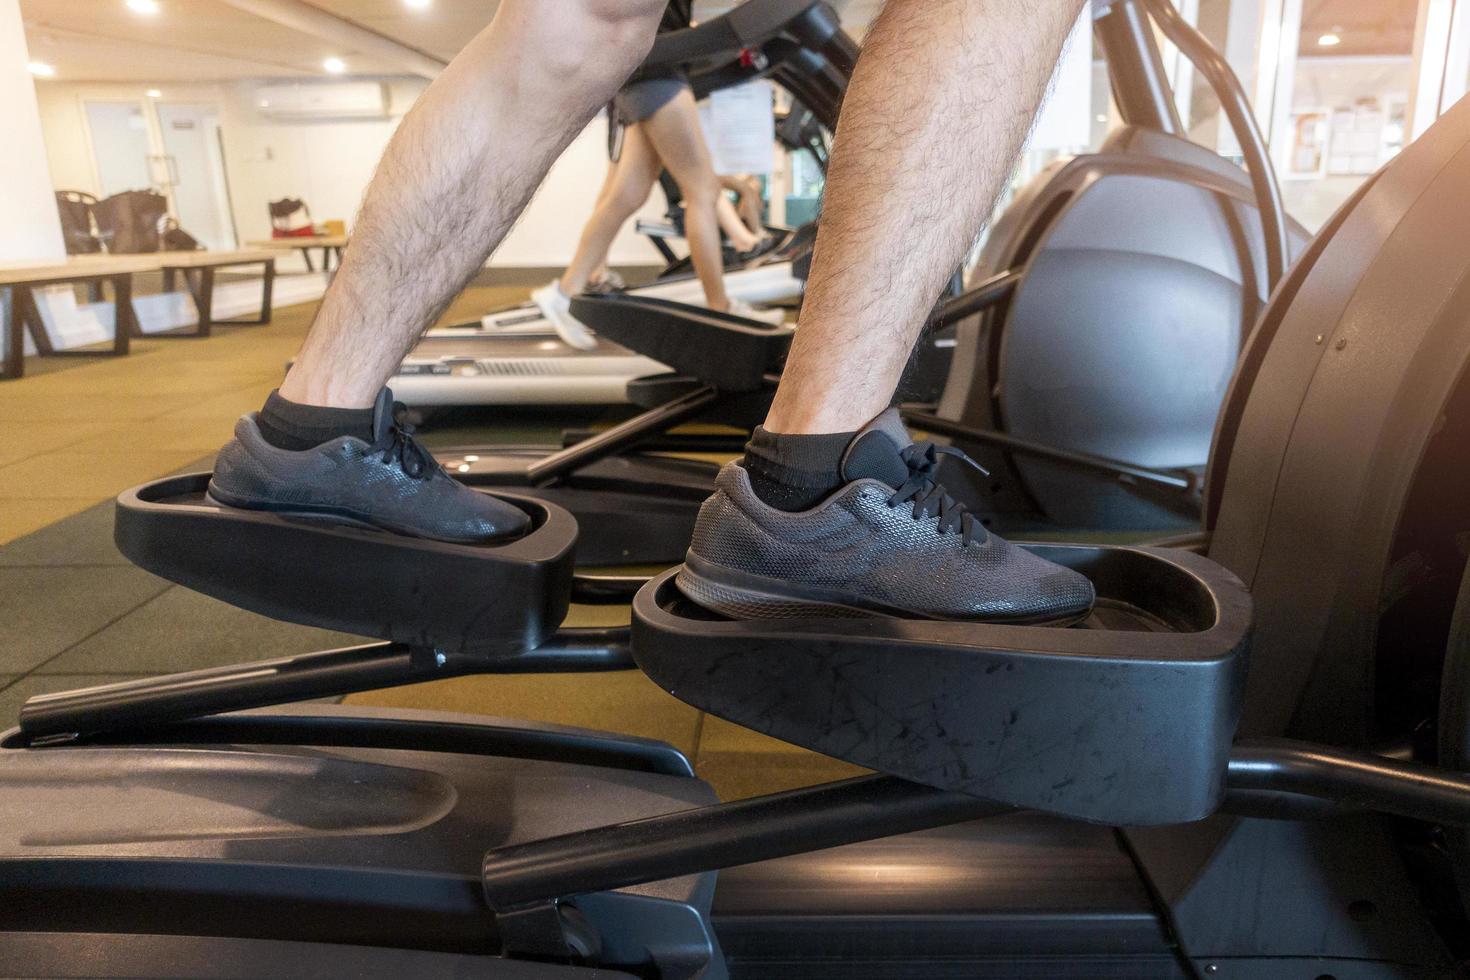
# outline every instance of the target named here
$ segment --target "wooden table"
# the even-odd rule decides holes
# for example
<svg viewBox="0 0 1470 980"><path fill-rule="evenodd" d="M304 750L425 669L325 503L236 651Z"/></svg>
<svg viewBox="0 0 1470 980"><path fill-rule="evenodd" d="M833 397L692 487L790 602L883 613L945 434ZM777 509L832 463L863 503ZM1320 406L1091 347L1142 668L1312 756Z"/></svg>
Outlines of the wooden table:
<svg viewBox="0 0 1470 980"><path fill-rule="evenodd" d="M340 267L342 251L348 243L348 235L316 235L314 236L296 236L248 241L247 245L253 248L262 248L286 251L294 249L300 250L309 271L316 271L309 251L313 248L320 248L322 252L322 271L331 271L331 259L334 254Z"/></svg>
<svg viewBox="0 0 1470 980"><path fill-rule="evenodd" d="M156 336L191 337L208 337L215 322L237 325L262 325L270 323L276 252L266 249L229 251L177 251L156 253L154 257L163 273L164 292L174 292L178 275L182 274L184 282L196 306L198 323L193 332L162 334ZM253 264L263 265L262 303L258 317L246 319L213 320L212 305L216 269Z"/></svg>
<svg viewBox="0 0 1470 980"><path fill-rule="evenodd" d="M23 353L25 332L28 328L39 354L46 356L120 356L128 353L131 339L139 330L132 302L132 274L160 268L158 255L87 255L72 257L65 261L13 263L0 266L0 288L8 287L12 293L5 337L5 353L0 365L0 379L20 378L24 371ZM35 289L54 285L95 284L110 282L113 291L115 311L112 348L106 351L58 350L51 343L33 295Z"/></svg>
<svg viewBox="0 0 1470 980"><path fill-rule="evenodd" d="M0 381L23 376L23 340L28 330L40 356L120 356L129 352L131 338L143 336L132 302L132 274L162 270L165 291L174 291L180 273L196 306L198 323L194 331L152 334L159 338L208 337L215 322L237 325L261 325L270 323L276 251L257 249L224 251L170 251L130 255L101 254L72 256L64 261L7 263L0 266L0 287L11 289L11 306L5 334L4 356L0 363ZM100 300L100 286L104 281L112 285L115 310L113 344L110 350L56 350L50 339L32 293L36 289L54 285L87 284L91 301ZM216 321L213 317L213 295L216 269L255 264L263 265L262 301L258 318Z"/></svg>

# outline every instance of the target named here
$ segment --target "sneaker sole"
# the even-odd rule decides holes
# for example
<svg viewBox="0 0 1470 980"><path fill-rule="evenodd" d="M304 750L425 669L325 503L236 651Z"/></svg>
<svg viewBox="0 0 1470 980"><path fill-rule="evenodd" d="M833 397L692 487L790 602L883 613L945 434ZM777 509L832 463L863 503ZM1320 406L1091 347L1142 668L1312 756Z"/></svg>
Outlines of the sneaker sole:
<svg viewBox="0 0 1470 980"><path fill-rule="evenodd" d="M702 607L734 619L883 618L947 620L951 618L916 611L862 604L860 599L809 589L798 591L787 583L716 566L689 555L676 577L676 585L685 596ZM1092 613L1090 609L1054 616L974 618L960 621L1003 625L1065 627L1083 621Z"/></svg>
<svg viewBox="0 0 1470 980"><path fill-rule="evenodd" d="M206 501L222 507L271 513L283 518L352 528L425 540L472 546L501 544L524 536L524 531L491 538L464 538L430 537L407 530L373 522L367 515L349 509L328 507L310 508L282 505L267 501L246 501L242 498L226 499L210 488L205 495Z"/></svg>

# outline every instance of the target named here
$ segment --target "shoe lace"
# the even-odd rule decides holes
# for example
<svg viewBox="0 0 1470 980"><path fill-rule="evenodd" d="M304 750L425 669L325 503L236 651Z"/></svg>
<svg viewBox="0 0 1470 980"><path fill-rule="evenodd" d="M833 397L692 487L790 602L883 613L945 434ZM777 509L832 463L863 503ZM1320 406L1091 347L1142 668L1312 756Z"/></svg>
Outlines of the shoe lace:
<svg viewBox="0 0 1470 980"><path fill-rule="evenodd" d="M392 410L392 421L385 430L369 447L369 453L380 453L382 462L386 464L396 459L406 475L413 479L428 479L435 470L431 455L413 439L414 426L406 421L407 406L400 402L394 402Z"/></svg>
<svg viewBox="0 0 1470 980"><path fill-rule="evenodd" d="M986 538L984 527L966 506L949 495L944 486L936 481L935 476L942 456L950 456L958 459L987 477L989 472L960 449L926 441L909 444L900 453L909 470L909 477L888 499L889 506L894 508L912 500L912 517L916 520L930 516L938 516L937 533L961 533L963 546Z"/></svg>

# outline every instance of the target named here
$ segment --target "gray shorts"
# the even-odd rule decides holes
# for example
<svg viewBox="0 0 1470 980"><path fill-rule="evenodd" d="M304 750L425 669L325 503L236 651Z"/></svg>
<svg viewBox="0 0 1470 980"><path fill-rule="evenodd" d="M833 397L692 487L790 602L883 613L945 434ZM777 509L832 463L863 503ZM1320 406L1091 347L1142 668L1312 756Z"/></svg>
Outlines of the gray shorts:
<svg viewBox="0 0 1470 980"><path fill-rule="evenodd" d="M624 126L643 121L651 116L689 86L688 80L682 76L640 79L626 85L615 95L614 108L616 121Z"/></svg>

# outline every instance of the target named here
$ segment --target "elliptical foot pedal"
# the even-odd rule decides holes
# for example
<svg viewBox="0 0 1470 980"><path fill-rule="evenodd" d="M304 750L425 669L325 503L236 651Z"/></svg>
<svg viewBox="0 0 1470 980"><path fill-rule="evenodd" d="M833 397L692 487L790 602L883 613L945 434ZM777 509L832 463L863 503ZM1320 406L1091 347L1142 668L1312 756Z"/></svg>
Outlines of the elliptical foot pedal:
<svg viewBox="0 0 1470 980"><path fill-rule="evenodd" d="M1084 623L1069 629L944 621L888 619L727 620L692 603L677 590L674 568L640 590L633 607L633 655L645 673L677 698L735 723L833 757L942 789L1094 822L1127 825L1178 823L1202 818L1218 808L1241 700L1251 617L1250 595L1232 574L1201 556L1164 549L1029 545L1030 551L1090 576L1100 597L1097 611Z"/></svg>
<svg viewBox="0 0 1470 980"><path fill-rule="evenodd" d="M793 326L778 326L696 306L643 296L596 297L584 295L572 299L571 313L601 336L723 392L752 392L764 388L766 375L779 370L794 335Z"/></svg>
<svg viewBox="0 0 1470 980"><path fill-rule="evenodd" d="M562 508L533 497L497 494L529 515L533 530L515 541L485 545L451 544L338 523L224 506L206 496L210 473L198 473L159 480L122 493L116 503L114 538L120 552L144 570L239 607L280 620L399 642L419 648L457 654L504 656L532 650L548 638L562 622L568 605L577 530L574 518Z"/></svg>

